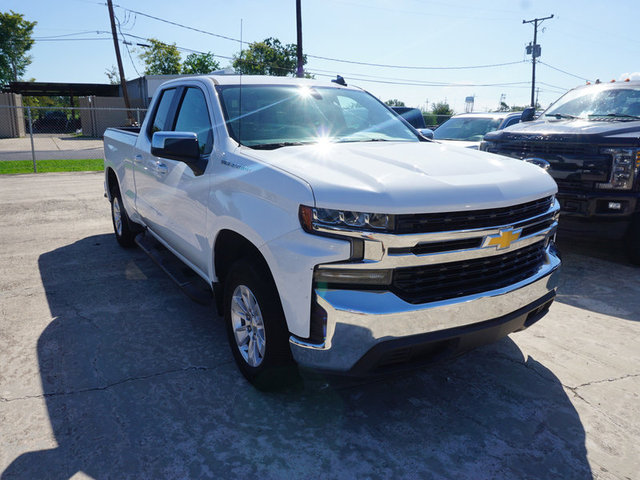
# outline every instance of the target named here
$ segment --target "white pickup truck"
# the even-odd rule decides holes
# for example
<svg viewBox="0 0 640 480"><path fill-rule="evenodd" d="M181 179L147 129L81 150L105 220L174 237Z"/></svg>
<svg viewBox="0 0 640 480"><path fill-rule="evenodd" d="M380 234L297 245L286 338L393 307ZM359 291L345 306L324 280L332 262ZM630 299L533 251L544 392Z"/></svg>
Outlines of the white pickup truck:
<svg viewBox="0 0 640 480"><path fill-rule="evenodd" d="M233 356L245 377L260 388L285 383L294 365L355 376L377 375L456 354L530 326L546 313L555 296L560 262L554 243L559 207L555 198L556 184L542 168L517 160L430 142L373 96L358 88L306 79L228 75L185 78L166 82L156 93L139 132L109 128L105 134L105 190L110 201L116 238L125 248L145 238L158 242L205 281L225 322Z"/></svg>

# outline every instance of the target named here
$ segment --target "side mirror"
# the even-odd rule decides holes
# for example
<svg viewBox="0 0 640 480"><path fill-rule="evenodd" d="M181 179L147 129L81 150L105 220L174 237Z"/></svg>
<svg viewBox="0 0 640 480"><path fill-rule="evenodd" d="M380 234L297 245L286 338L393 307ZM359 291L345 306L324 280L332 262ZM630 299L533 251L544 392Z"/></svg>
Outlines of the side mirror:
<svg viewBox="0 0 640 480"><path fill-rule="evenodd" d="M533 120L535 115L535 108L533 107L526 107L522 112L520 121L523 122L528 122Z"/></svg>
<svg viewBox="0 0 640 480"><path fill-rule="evenodd" d="M151 154L155 156L170 159L188 162L200 159L200 150L196 133L188 132L176 132L162 131L160 132L155 132L152 137L151 148Z"/></svg>
<svg viewBox="0 0 640 480"><path fill-rule="evenodd" d="M428 128L421 128L417 130L425 137L431 140L433 140L434 136L434 131Z"/></svg>

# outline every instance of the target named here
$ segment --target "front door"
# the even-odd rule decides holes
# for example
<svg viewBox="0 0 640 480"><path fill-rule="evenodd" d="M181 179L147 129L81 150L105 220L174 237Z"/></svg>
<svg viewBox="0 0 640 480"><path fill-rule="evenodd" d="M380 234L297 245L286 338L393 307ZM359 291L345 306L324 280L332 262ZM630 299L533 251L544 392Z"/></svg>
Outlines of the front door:
<svg viewBox="0 0 640 480"><path fill-rule="evenodd" d="M206 97L203 90L195 85L163 91L151 127L151 135L156 131L168 131L193 132L197 134L201 155L200 161L192 163L152 156L150 152L150 145L146 145L138 151L136 174L137 208L149 228L196 267L206 274L209 261L209 250L206 236L207 204L210 184L208 176L204 174L213 145L212 125Z"/></svg>

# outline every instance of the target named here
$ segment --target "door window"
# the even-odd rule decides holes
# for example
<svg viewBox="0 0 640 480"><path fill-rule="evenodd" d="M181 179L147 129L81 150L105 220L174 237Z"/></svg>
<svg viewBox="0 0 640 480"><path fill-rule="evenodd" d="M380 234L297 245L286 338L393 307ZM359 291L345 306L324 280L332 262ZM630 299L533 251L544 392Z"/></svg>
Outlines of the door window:
<svg viewBox="0 0 640 480"><path fill-rule="evenodd" d="M159 131L163 131L168 129L167 124L167 118L169 114L171 105L175 94L175 89L168 89L163 92L158 105L154 118L152 125L150 134Z"/></svg>
<svg viewBox="0 0 640 480"><path fill-rule="evenodd" d="M212 127L208 112L207 105L203 92L197 88L187 88L178 112L175 124L174 131L187 132L195 132L198 137L199 146L201 154L207 154L212 151L213 141Z"/></svg>

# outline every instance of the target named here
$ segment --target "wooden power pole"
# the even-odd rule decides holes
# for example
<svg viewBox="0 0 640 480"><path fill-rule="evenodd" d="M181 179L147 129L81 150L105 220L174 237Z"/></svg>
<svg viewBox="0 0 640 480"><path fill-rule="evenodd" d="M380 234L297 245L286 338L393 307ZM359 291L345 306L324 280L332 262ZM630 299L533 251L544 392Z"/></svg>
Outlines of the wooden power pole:
<svg viewBox="0 0 640 480"><path fill-rule="evenodd" d="M534 34L533 43L531 46L531 52L528 51L527 53L531 53L532 57L532 74L531 97L531 106L535 108L536 107L535 100L535 84L536 58L540 56L541 52L541 48L537 43L537 33L538 27L544 20L551 19L555 16L553 14L549 16L542 18L537 18L530 20L523 20L522 23L534 23Z"/></svg>
<svg viewBox="0 0 640 480"><path fill-rule="evenodd" d="M110 21L113 39L117 62L118 66L121 85L126 109L127 109L127 117L132 124L134 121L133 115L130 109L131 109L123 67L119 46L115 22L112 0L107 0L108 9L109 11Z"/></svg>

